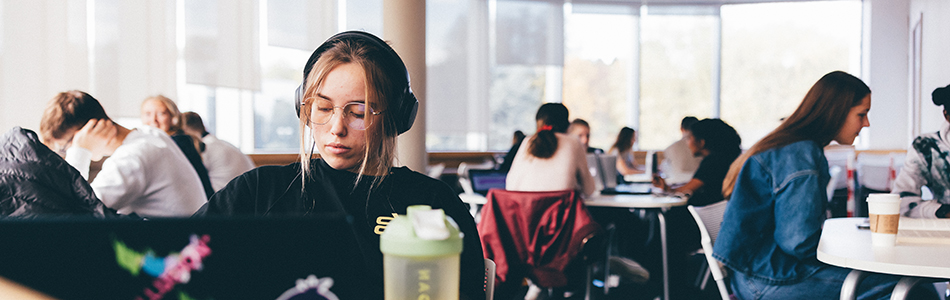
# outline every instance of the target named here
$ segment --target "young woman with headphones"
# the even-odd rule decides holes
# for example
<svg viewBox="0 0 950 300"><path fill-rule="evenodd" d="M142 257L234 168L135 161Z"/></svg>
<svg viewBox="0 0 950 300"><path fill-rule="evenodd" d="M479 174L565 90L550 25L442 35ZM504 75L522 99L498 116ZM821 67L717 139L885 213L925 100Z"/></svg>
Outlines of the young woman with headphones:
<svg viewBox="0 0 950 300"><path fill-rule="evenodd" d="M441 209L457 223L464 234L464 248L461 259L460 294L463 299L483 299L484 266L482 249L473 218L455 192L445 183L404 167L393 167L397 135L407 131L413 122L419 105L410 88L408 73L402 61L392 48L375 36L364 32L350 31L334 35L315 50L304 69L304 81L297 90L297 110L300 121L300 162L284 166L265 166L250 171L236 178L213 196L199 214L212 215L294 216L343 211L350 218L372 281L366 283L366 288L376 288L382 298L382 255L379 250L379 237L395 214L405 214L409 205L426 205ZM320 153L320 158L311 159L315 151Z"/></svg>

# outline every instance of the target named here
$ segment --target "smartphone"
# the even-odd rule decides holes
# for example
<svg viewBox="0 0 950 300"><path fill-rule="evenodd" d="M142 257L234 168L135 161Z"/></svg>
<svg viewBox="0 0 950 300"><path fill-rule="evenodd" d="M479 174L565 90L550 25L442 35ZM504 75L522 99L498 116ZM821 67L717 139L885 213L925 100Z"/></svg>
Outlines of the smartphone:
<svg viewBox="0 0 950 300"><path fill-rule="evenodd" d="M868 220L865 220L864 222L856 224L857 228L860 229L869 230L870 228L870 224Z"/></svg>

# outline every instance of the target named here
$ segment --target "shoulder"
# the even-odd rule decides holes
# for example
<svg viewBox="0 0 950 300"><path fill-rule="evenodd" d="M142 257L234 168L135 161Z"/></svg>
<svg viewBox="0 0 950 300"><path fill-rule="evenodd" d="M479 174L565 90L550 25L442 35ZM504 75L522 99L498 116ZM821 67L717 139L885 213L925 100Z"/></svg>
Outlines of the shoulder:
<svg viewBox="0 0 950 300"><path fill-rule="evenodd" d="M769 172L778 178L794 175L809 174L816 174L823 167L827 170L827 161L824 155L824 150L816 142L809 140L805 140L786 145L781 147L770 149L752 156L750 160L758 163Z"/></svg>
<svg viewBox="0 0 950 300"><path fill-rule="evenodd" d="M406 167L392 168L389 180L393 180L395 190L401 193L407 193L419 195L424 195L424 197L431 197L442 198L448 196L453 196L450 198L457 198L456 194L448 184L440 180L432 178L424 174L411 170Z"/></svg>

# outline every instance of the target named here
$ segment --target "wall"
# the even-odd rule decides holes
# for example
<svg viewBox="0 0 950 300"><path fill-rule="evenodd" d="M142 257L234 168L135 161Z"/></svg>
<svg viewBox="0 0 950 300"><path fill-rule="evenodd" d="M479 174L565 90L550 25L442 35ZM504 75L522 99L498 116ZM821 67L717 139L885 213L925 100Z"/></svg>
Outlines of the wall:
<svg viewBox="0 0 950 300"><path fill-rule="evenodd" d="M910 3L909 14L911 22L922 19L921 80L921 129L923 133L936 131L945 123L941 109L932 104L932 99L930 95L934 89L950 84L950 39L950 21L947 17L950 13L950 1L944 0L912 0Z"/></svg>
<svg viewBox="0 0 950 300"><path fill-rule="evenodd" d="M908 133L909 124L904 120L908 114L908 65L908 14L909 4L904 1L882 0L864 0L863 53L862 77L872 90L872 106L869 116L871 127L865 129L863 133L870 143L855 145L859 148L876 149L903 149L909 145L911 138Z"/></svg>

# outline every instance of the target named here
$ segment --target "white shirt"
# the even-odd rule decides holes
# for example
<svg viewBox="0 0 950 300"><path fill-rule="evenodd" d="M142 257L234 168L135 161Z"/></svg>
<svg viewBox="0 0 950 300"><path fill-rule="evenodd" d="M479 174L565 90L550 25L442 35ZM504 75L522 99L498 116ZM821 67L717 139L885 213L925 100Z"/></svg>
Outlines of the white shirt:
<svg viewBox="0 0 950 300"><path fill-rule="evenodd" d="M200 179L185 156L169 136L158 129L144 126L131 131L123 142L103 164L100 172L90 184L98 198L107 206L123 214L135 213L144 217L163 217L190 216L207 201ZM79 170L83 177L88 179L91 155L89 150L78 147L72 147L67 150L66 159L72 166Z"/></svg>
<svg viewBox="0 0 950 300"><path fill-rule="evenodd" d="M225 186L234 178L254 168L255 166L252 160L246 155L241 152L238 148L227 142L220 140L210 133L201 139L205 146L205 151L201 154L204 165L207 168L212 187L216 192Z"/></svg>
<svg viewBox="0 0 950 300"><path fill-rule="evenodd" d="M530 143L530 138L524 140L512 162L512 166L506 177L506 189L514 191L544 191L575 190L587 197L593 193L595 188L594 180L587 165L586 150L582 144L575 138L559 133L555 133L558 140L558 146L553 156L545 159L538 158L528 153L528 147Z"/></svg>
<svg viewBox="0 0 950 300"><path fill-rule="evenodd" d="M675 142L663 150L664 160L660 168L665 176L665 181L669 184L674 184L685 183L691 180L698 168L703 158L694 156L688 146L685 137Z"/></svg>

